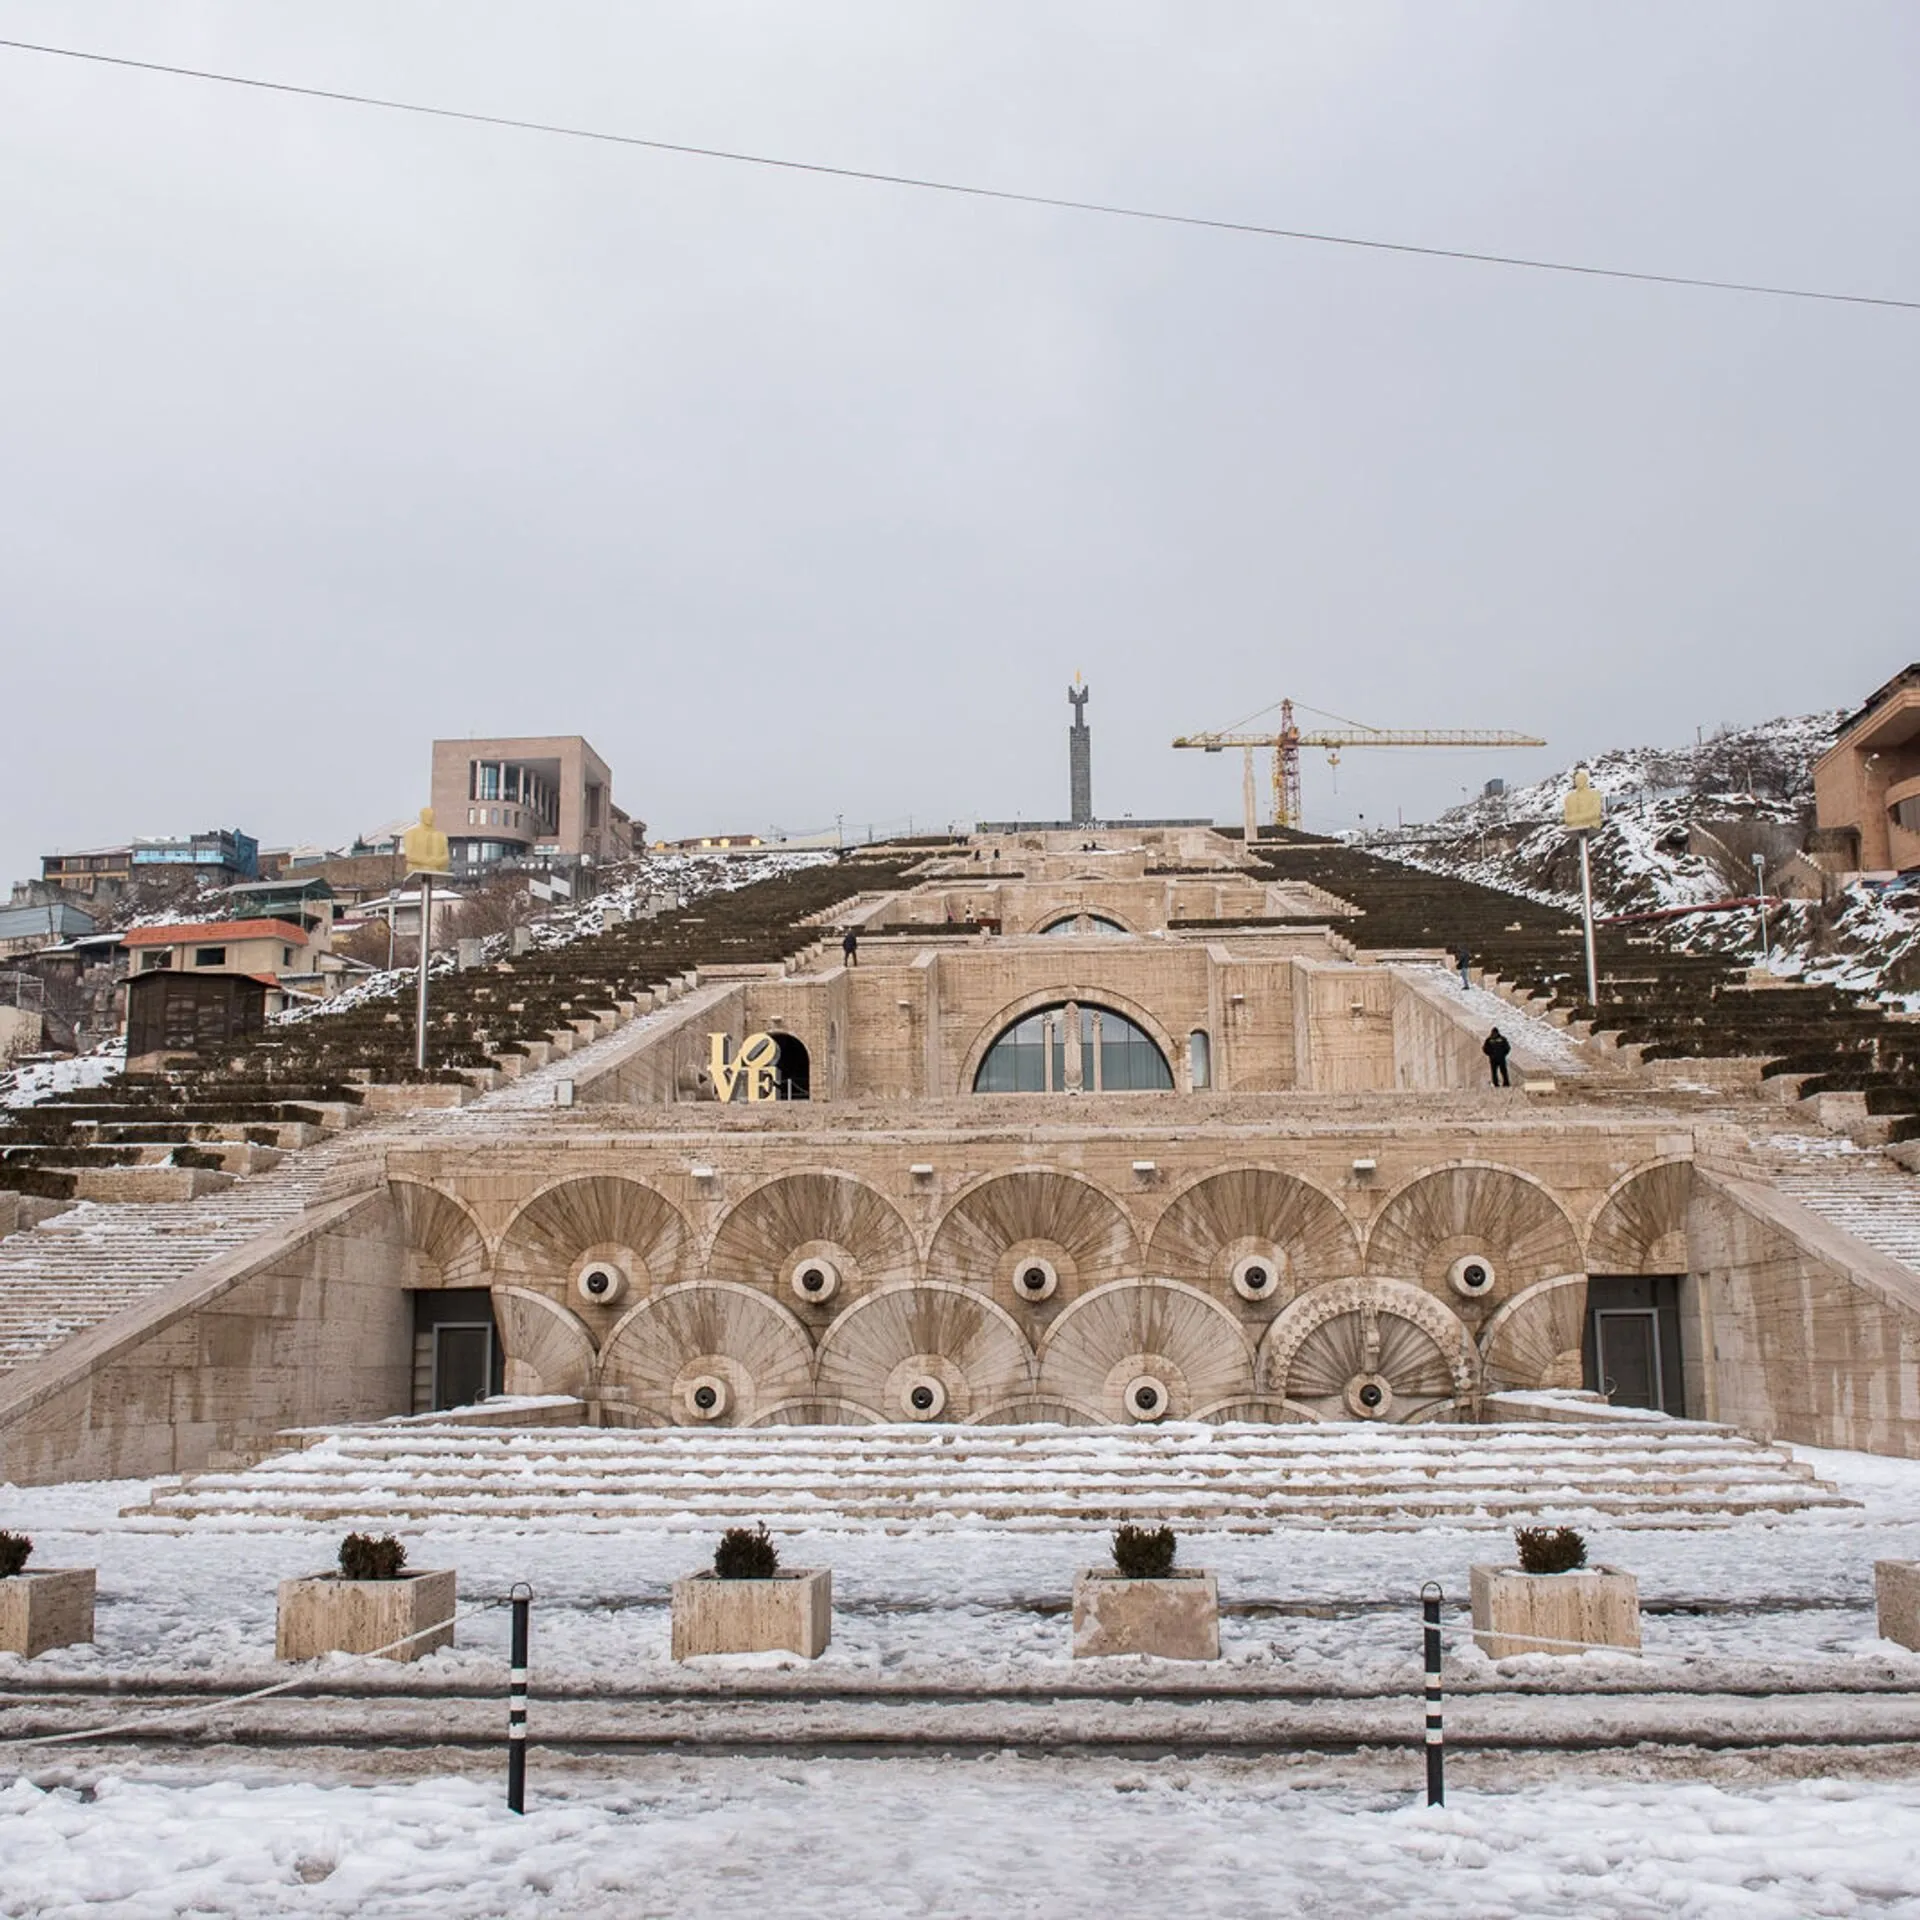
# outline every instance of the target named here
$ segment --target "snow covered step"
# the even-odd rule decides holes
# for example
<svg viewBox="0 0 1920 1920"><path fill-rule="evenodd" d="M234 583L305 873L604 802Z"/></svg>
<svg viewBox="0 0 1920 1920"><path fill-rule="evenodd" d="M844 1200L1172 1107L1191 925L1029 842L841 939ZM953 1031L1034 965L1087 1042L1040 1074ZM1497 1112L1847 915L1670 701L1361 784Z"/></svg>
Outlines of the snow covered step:
<svg viewBox="0 0 1920 1920"><path fill-rule="evenodd" d="M897 1427L731 1430L468 1427L453 1421L320 1430L309 1445L237 1473L208 1473L157 1486L143 1515L237 1525L316 1521L410 1522L437 1516L686 1530L759 1518L780 1529L1094 1528L1133 1518L1204 1530L1259 1528L1275 1524L1408 1525L1440 1520L1493 1527L1536 1513L1601 1513L1621 1524L1706 1524L1850 1503L1789 1455L1716 1427L1522 1426L1431 1428L1317 1425L1099 1429L1034 1426L951 1429Z"/></svg>
<svg viewBox="0 0 1920 1920"><path fill-rule="evenodd" d="M1817 1171L1791 1171L1780 1176L1778 1185L1793 1199L1871 1247L1920 1273L1920 1179L1877 1157L1864 1157L1858 1165L1837 1157L1820 1163Z"/></svg>

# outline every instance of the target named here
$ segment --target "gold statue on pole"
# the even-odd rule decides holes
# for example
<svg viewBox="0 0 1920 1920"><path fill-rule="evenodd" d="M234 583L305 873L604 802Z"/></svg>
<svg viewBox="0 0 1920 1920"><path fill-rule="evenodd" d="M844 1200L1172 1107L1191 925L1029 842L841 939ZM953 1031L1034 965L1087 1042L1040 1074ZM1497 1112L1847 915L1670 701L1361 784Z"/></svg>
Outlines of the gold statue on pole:
<svg viewBox="0 0 1920 1920"><path fill-rule="evenodd" d="M1598 1005L1597 959L1592 900L1590 841L1604 821L1604 796L1592 786L1588 769L1583 765L1576 768L1573 785L1563 807L1563 828L1577 839L1580 848L1584 946L1586 965L1588 1006Z"/></svg>
<svg viewBox="0 0 1920 1920"><path fill-rule="evenodd" d="M1573 787L1566 798L1563 810L1563 825L1568 832L1585 833L1596 831L1601 827L1604 817L1604 797L1592 784L1587 767L1581 766L1575 770Z"/></svg>
<svg viewBox="0 0 1920 1920"><path fill-rule="evenodd" d="M430 806L420 809L418 823L405 830L400 839L408 874L449 875L451 870L449 837L435 826L434 810Z"/></svg>

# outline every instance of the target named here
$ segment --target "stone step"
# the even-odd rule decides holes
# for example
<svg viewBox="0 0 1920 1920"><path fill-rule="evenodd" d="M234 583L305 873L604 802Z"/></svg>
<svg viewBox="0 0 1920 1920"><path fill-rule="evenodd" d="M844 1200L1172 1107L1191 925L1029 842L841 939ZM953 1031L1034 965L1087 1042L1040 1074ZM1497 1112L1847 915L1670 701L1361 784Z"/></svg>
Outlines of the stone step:
<svg viewBox="0 0 1920 1920"><path fill-rule="evenodd" d="M1442 1429L1331 1425L1126 1428L656 1430L395 1425L313 1430L289 1436L306 1444L240 1472L202 1474L157 1486L139 1515L174 1523L413 1522L437 1517L516 1521L559 1520L679 1531L756 1519L786 1530L1081 1528L1137 1519L1201 1528L1256 1528L1275 1524L1410 1525L1439 1520L1491 1528L1531 1514L1602 1514L1621 1525L1712 1524L1852 1504L1790 1455L1719 1428L1672 1423L1659 1431L1554 1424Z"/></svg>

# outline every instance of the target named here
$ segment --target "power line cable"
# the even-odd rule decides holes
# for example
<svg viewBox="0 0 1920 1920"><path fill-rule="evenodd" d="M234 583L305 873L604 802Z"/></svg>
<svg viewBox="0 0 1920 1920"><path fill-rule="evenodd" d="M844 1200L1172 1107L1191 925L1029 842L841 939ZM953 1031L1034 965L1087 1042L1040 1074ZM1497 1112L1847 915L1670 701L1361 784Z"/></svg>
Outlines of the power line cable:
<svg viewBox="0 0 1920 1920"><path fill-rule="evenodd" d="M0 48L131 70L192 79L296 97L803 174L1134 221L1334 247L1661 286L1920 312L1920 300L1612 267L1300 229L824 163L652 138L143 60L63 46L0 38Z"/></svg>

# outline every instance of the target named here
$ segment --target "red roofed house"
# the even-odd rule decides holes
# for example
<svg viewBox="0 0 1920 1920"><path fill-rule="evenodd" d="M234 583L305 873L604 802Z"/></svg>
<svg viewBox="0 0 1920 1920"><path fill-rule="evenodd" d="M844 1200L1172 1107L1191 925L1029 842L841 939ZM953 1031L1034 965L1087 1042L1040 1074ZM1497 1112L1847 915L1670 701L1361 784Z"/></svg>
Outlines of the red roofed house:
<svg viewBox="0 0 1920 1920"><path fill-rule="evenodd" d="M324 925L310 932L294 922L266 918L133 927L122 936L129 958L127 1013L129 1065L168 1054L203 1052L257 1034L267 1016L280 1009L290 988L319 986L321 957L328 944Z"/></svg>

